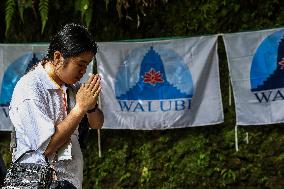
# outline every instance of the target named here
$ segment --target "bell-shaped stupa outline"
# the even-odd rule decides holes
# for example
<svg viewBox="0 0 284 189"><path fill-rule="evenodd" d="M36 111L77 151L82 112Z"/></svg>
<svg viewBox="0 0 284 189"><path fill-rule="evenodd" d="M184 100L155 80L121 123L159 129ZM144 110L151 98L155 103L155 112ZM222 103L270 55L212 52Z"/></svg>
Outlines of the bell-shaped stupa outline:
<svg viewBox="0 0 284 189"><path fill-rule="evenodd" d="M164 67L163 62L159 54L155 51L153 47L151 46L147 53L144 56L141 63L139 78L138 82L125 93L117 97L118 100L156 100L171 99L188 98L192 98L192 94L187 94L181 91L167 80L167 78ZM152 80L148 79L153 76Z"/></svg>
<svg viewBox="0 0 284 189"><path fill-rule="evenodd" d="M9 106L11 98L12 98L12 94L17 82L19 81L21 77L27 73L39 60L37 56L37 55L40 56L39 53L29 53L23 55L17 59L12 63L11 63L5 71L3 77L1 89L0 100L0 106Z"/></svg>
<svg viewBox="0 0 284 189"><path fill-rule="evenodd" d="M277 57L276 68L273 73L272 73L264 80L262 84L258 85L256 88L252 88L251 90L252 92L259 91L274 89L280 88L284 88L284 35L280 40L277 51ZM282 61L282 66L281 64Z"/></svg>

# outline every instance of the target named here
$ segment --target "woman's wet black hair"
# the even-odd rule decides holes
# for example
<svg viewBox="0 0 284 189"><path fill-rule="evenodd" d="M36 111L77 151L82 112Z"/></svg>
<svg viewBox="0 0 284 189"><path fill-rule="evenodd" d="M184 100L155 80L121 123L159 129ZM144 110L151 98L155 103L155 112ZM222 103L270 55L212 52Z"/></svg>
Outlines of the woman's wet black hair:
<svg viewBox="0 0 284 189"><path fill-rule="evenodd" d="M96 54L97 50L97 45L94 40L92 36L85 26L78 24L72 23L64 25L52 38L51 36L51 38L49 47L46 55L43 60L53 60L54 52L58 51L62 54L63 58L67 58L76 56L84 52L91 52L95 54Z"/></svg>

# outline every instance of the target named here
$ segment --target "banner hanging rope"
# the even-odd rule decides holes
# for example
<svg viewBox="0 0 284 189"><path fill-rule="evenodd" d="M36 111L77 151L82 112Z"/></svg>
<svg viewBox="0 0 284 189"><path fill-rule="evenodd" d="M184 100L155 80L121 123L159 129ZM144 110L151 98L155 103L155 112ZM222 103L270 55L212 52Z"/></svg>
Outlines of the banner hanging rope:
<svg viewBox="0 0 284 189"><path fill-rule="evenodd" d="M229 84L228 82L229 88L228 86L229 92L229 98L228 96L229 100L229 107L230 105L231 107L232 101L231 97L232 99L231 91L232 93L231 88L230 75L228 75Z"/></svg>
<svg viewBox="0 0 284 189"><path fill-rule="evenodd" d="M239 151L238 144L238 125L235 125L235 147L237 153Z"/></svg>
<svg viewBox="0 0 284 189"><path fill-rule="evenodd" d="M99 156L101 159L102 154L101 156L101 140L100 129L97 129L98 139L98 150Z"/></svg>

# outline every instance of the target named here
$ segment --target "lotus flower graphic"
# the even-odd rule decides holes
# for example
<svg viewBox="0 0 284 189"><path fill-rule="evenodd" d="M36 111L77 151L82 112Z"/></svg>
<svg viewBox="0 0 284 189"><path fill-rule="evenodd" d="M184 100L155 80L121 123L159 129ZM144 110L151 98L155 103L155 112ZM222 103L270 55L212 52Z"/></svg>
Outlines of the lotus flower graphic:
<svg viewBox="0 0 284 189"><path fill-rule="evenodd" d="M157 82L158 83L162 83L164 82L161 75L160 71L156 72L158 71L156 71L152 68L151 67L150 71L145 73L144 78L144 83L148 83L155 86Z"/></svg>

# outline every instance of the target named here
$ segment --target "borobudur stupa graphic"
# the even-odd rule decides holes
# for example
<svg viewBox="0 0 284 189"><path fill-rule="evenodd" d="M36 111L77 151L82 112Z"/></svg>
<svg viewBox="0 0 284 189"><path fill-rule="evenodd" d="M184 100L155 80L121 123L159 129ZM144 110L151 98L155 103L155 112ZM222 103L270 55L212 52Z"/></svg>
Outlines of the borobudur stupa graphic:
<svg viewBox="0 0 284 189"><path fill-rule="evenodd" d="M154 100L171 99L188 98L192 98L192 94L187 94L181 91L167 80L167 78L164 67L163 62L159 54L155 51L153 47L151 46L144 56L141 64L139 78L138 82L125 93L117 97L117 99L122 100Z"/></svg>
<svg viewBox="0 0 284 189"><path fill-rule="evenodd" d="M276 68L273 73L268 76L263 82L263 83L259 85L255 88L251 89L252 92L257 91L268 90L280 88L284 88L284 38L282 37L279 43L279 44L277 52L277 57Z"/></svg>
<svg viewBox="0 0 284 189"><path fill-rule="evenodd" d="M0 106L8 106L12 97L12 94L17 82L19 81L21 77L31 70L36 64L39 60L36 53L29 53L24 55L19 58L14 62L10 64L6 70L5 70L2 82L0 100Z"/></svg>

